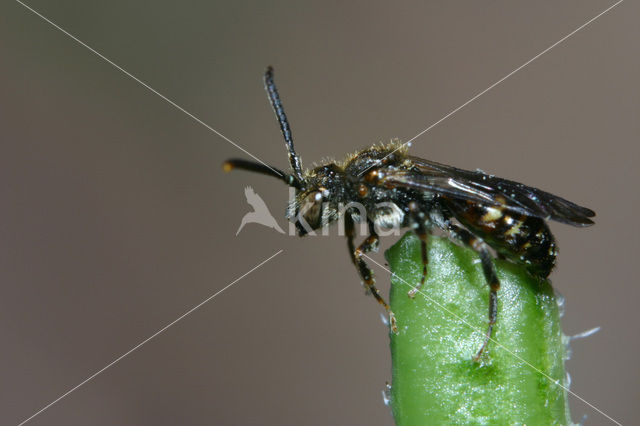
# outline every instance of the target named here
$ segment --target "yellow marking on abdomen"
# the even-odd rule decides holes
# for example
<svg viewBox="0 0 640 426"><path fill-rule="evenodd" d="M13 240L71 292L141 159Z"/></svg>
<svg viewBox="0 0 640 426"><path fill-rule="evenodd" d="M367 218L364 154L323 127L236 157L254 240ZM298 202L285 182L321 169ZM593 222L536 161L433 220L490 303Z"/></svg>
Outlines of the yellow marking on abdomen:
<svg viewBox="0 0 640 426"><path fill-rule="evenodd" d="M517 220L512 225L505 233L505 235L510 236L516 235L520 231L520 227L525 223L521 220Z"/></svg>
<svg viewBox="0 0 640 426"><path fill-rule="evenodd" d="M493 207L486 207L487 211L482 217L481 220L484 222L492 222L501 218L503 215L502 211L500 209Z"/></svg>

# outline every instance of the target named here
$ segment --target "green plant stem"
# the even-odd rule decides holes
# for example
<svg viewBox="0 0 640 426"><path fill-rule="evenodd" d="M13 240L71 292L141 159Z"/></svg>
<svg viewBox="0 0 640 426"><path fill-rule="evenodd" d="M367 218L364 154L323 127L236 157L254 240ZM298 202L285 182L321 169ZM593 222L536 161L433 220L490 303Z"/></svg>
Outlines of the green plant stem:
<svg viewBox="0 0 640 426"><path fill-rule="evenodd" d="M479 361L472 360L482 344L488 322L488 290L476 252L457 246L444 238L430 237L428 248L428 278L420 293L413 300L406 296L411 287L420 281L422 266L419 240L410 232L384 254L392 270L390 303L397 320L399 332L391 335L392 370L391 406L397 426L453 424L523 424L532 425L571 424L566 391L559 385L566 386L564 366L565 352L559 320L559 310L553 290L548 282L535 280L521 267L505 261L495 261L501 285L499 293L498 320L493 333L493 339Z"/></svg>

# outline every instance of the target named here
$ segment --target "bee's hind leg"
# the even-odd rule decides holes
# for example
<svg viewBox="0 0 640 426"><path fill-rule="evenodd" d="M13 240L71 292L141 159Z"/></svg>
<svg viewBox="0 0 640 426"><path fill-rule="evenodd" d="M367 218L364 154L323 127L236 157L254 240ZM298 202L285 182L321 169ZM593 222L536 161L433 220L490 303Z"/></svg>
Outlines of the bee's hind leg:
<svg viewBox="0 0 640 426"><path fill-rule="evenodd" d="M356 267L360 276L364 283L367 289L384 308L388 312L390 329L394 333L398 333L395 316L391 310L387 302L383 299L375 285L375 281L373 272L362 257L368 252L377 250L379 242L379 238L375 230L372 222L369 222L370 234L356 249L354 245L355 229L354 221L348 213L345 216L345 233L347 237L347 241L350 254L352 261Z"/></svg>
<svg viewBox="0 0 640 426"><path fill-rule="evenodd" d="M479 254L484 276L490 288L489 301L489 324L483 344L477 353L474 357L474 361L478 361L491 339L492 331L497 319L497 304L498 300L497 295L500 285L495 269L492 262L492 256L485 242L468 231L453 224L449 224L448 230L451 236L465 245L471 248Z"/></svg>

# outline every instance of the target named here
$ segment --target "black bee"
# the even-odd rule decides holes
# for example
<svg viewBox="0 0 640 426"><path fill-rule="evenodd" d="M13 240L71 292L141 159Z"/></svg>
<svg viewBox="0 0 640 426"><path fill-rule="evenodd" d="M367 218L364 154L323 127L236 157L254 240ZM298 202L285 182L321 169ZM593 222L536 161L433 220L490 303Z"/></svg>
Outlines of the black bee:
<svg viewBox="0 0 640 426"><path fill-rule="evenodd" d="M490 288L488 329L485 340L475 358L479 358L490 339L497 315L497 292L500 286L492 261L493 254L524 266L532 276L544 279L549 275L556 261L557 244L544 220L552 220L580 227L592 225L593 211L551 194L516 182L488 175L481 171L469 171L407 155L407 147L397 142L371 147L350 156L341 162L331 162L303 172L300 159L294 149L291 131L273 79L273 69L269 66L264 77L265 87L279 123L287 148L292 172L286 173L270 166L240 159L230 159L223 165L226 171L238 168L277 177L296 190L295 200L287 208L287 218L294 222L300 237L343 218L350 257L368 290L388 312L392 331L397 332L396 320L389 306L376 288L373 273L364 260L362 255L378 248L380 229L409 227L416 233L421 242L423 268L421 281L408 294L413 298L425 281L427 269L427 240L431 230L440 229L452 239L478 252L485 277ZM355 222L366 221L370 235L356 248L354 244Z"/></svg>

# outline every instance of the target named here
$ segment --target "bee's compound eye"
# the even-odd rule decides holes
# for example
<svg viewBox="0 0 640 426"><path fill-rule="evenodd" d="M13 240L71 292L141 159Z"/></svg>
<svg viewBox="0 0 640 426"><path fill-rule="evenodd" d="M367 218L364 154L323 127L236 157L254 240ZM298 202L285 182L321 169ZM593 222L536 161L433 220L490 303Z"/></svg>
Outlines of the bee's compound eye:
<svg viewBox="0 0 640 426"><path fill-rule="evenodd" d="M299 230L305 229L307 233L321 226L323 196L321 191L313 191L306 195L300 204L300 208L297 215L296 220Z"/></svg>

